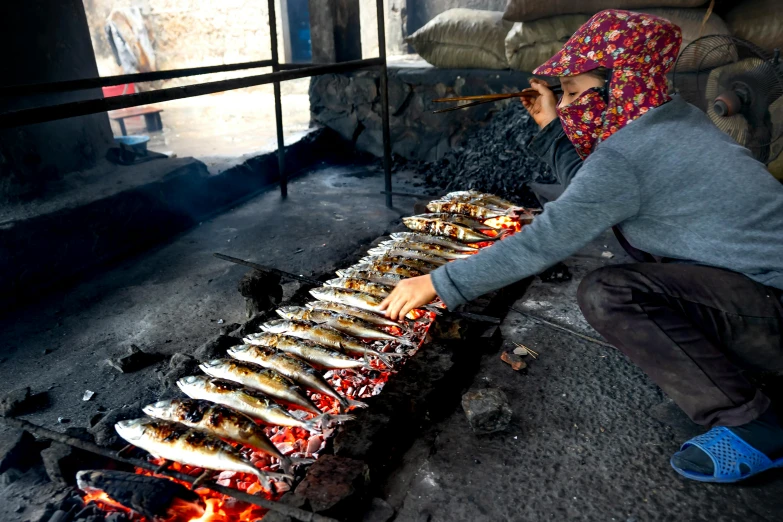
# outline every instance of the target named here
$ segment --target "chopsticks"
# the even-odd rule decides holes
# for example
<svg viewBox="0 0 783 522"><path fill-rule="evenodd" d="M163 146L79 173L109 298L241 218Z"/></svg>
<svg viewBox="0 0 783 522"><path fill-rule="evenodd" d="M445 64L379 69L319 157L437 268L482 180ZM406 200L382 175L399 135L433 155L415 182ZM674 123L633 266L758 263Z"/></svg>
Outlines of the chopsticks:
<svg viewBox="0 0 783 522"><path fill-rule="evenodd" d="M518 92L468 96L454 97L434 99L433 103L464 102L470 102L450 107L433 111L434 114L443 113L468 108L487 103L508 99L522 97L536 98L540 95L534 88L528 88ZM550 89L557 95L562 94L562 87L558 85L549 85Z"/></svg>

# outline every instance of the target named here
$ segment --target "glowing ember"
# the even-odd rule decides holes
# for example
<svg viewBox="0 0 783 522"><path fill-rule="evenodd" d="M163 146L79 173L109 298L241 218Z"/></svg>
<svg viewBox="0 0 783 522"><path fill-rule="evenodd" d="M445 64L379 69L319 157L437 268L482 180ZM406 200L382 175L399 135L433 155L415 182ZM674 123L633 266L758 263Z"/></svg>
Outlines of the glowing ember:
<svg viewBox="0 0 783 522"><path fill-rule="evenodd" d="M266 513L264 509L200 487L196 492L207 506L205 512L196 517L186 511L185 504L192 510L192 503L172 503L171 516L164 522L255 522ZM365 399L379 394L394 370L388 368L378 361L372 360L370 368L331 370L323 375L336 390L349 399L358 400ZM329 428L316 435L303 429L269 426L264 429L267 435L283 454L300 458L315 459L335 429ZM273 492L266 490L254 475L235 472L221 472L213 479L220 485L276 501L289 487L286 483L275 483ZM406 318L411 321L418 344L417 349L407 352L410 356L420 349L436 316L433 311L419 309L410 311ZM145 522L145 518L114 501L105 492L86 492L84 499L85 503L94 502L106 512L121 511L134 522ZM275 472L280 467L269 455L236 445L257 468ZM339 403L333 398L308 391L310 398L324 413L340 413ZM499 217L484 222L509 230L511 234L518 232L524 226L508 217ZM172 463L168 469L196 477L202 474L203 469ZM189 486L187 483L137 468L136 473L158 476ZM385 331L400 336L404 331L397 327L390 327ZM495 242L489 241L470 245L478 248L490 246ZM384 351L389 347L376 342L379 350ZM499 231L487 231L488 235L496 236ZM162 460L149 459L158 466ZM373 340L363 339L370 344Z"/></svg>

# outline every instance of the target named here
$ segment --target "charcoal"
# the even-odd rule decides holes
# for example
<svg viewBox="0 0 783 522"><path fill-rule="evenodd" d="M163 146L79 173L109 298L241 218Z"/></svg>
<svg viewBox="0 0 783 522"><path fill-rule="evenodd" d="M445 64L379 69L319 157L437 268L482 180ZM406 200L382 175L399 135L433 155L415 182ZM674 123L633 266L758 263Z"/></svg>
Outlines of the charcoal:
<svg viewBox="0 0 783 522"><path fill-rule="evenodd" d="M65 444L54 442L50 447L41 452L41 456L43 461L46 472L51 481L67 485L76 485L76 473L85 467L95 464L95 459L93 455Z"/></svg>
<svg viewBox="0 0 783 522"><path fill-rule="evenodd" d="M118 421L136 418L140 416L140 412L138 406L131 406L113 410L107 413L104 417L88 430L95 438L95 443L101 446L119 449L125 445L124 441L117 434L114 426Z"/></svg>
<svg viewBox="0 0 783 522"><path fill-rule="evenodd" d="M361 461L332 455L323 455L308 469L308 473L295 490L295 494L308 500L310 505L314 511L319 513L324 512L341 519L347 514L353 512L357 503L364 494L369 481L369 469L365 463Z"/></svg>
<svg viewBox="0 0 783 522"><path fill-rule="evenodd" d="M222 335L228 335L234 332L240 328L242 324L236 323L231 323L220 328L219 333Z"/></svg>
<svg viewBox="0 0 783 522"><path fill-rule="evenodd" d="M142 369L158 362L162 359L162 355L155 353L145 352L135 345L131 345L128 355L118 358L112 358L107 360L107 364L121 373L131 373Z"/></svg>
<svg viewBox="0 0 783 522"><path fill-rule="evenodd" d="M462 398L463 409L474 432L478 434L485 434L505 430L511 421L512 411L505 394L502 390L494 388L485 388L487 389L471 390L464 394Z"/></svg>
<svg viewBox="0 0 783 522"><path fill-rule="evenodd" d="M44 392L33 394L30 387L19 388L4 395L0 400L0 416L5 416L10 417L30 413L45 407L48 403L48 394Z"/></svg>
<svg viewBox="0 0 783 522"><path fill-rule="evenodd" d="M417 170L424 175L426 186L439 188L445 191L473 189L494 194L525 206L536 207L540 205L527 186L527 182L554 183L555 179L548 167L529 147L529 141L538 131L538 127L520 103L514 102L497 113L486 126L479 127L467 134L463 142L437 162L419 165Z"/></svg>
<svg viewBox="0 0 783 522"><path fill-rule="evenodd" d="M40 461L40 447L33 435L26 431L20 430L14 430L7 435L0 444L0 474L12 469L25 470Z"/></svg>
<svg viewBox="0 0 783 522"><path fill-rule="evenodd" d="M271 309L281 302L283 295L283 290L280 284L281 276L274 274L257 270L251 270L238 282L238 289L241 295L245 297L246 301L246 309L248 318L252 317L257 314Z"/></svg>
<svg viewBox="0 0 783 522"><path fill-rule="evenodd" d="M205 507L199 496L180 484L160 478L119 471L97 470L86 470L80 472L76 478L81 489L90 488L99 489L105 492L113 499L121 504L138 512L150 519L166 515L173 499L177 499L189 503L194 516Z"/></svg>
<svg viewBox="0 0 783 522"><path fill-rule="evenodd" d="M181 378L198 372L198 366L199 362L194 358L186 354L178 353L171 357L168 367L164 372L157 374L161 383L172 388L176 386L176 382Z"/></svg>
<svg viewBox="0 0 783 522"><path fill-rule="evenodd" d="M370 507L363 517L361 522L388 522L395 514L395 510L384 500L376 497L372 499Z"/></svg>

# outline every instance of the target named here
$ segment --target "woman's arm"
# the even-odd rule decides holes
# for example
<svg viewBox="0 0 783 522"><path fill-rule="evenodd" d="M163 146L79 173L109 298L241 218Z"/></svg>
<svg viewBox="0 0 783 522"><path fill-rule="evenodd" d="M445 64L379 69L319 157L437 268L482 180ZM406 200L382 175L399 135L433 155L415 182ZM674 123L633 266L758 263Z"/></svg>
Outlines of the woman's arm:
<svg viewBox="0 0 783 522"><path fill-rule="evenodd" d="M573 178L583 163L572 144L563 131L557 112L557 98L545 82L534 78L529 81L532 88L539 92L539 96L535 98L521 97L522 103L541 130L533 139L530 144L533 151L544 161L549 165L563 189L567 188Z"/></svg>
<svg viewBox="0 0 783 522"><path fill-rule="evenodd" d="M609 149L594 152L584 163L579 176L575 177L566 191L556 200L546 205L544 212L518 234L497 243L468 258L451 262L431 273L434 289L449 309L482 295L538 273L571 255L609 228L638 213L640 193L637 180L632 168L623 156Z"/></svg>
<svg viewBox="0 0 783 522"><path fill-rule="evenodd" d="M584 163L580 173L560 198L546 205L544 212L520 232L491 246L468 258L450 262L434 271L429 275L400 282L384 303L388 315L393 318L405 315L409 310L427 304L437 294L449 309L537 273L573 254L608 228L638 214L640 194L637 180L633 170L624 157L609 148L594 152Z"/></svg>
<svg viewBox="0 0 783 522"><path fill-rule="evenodd" d="M559 184L566 188L570 185L571 181L582 166L583 162L573 145L566 135L559 119L553 120L534 137L530 144L531 150L539 156L552 170Z"/></svg>

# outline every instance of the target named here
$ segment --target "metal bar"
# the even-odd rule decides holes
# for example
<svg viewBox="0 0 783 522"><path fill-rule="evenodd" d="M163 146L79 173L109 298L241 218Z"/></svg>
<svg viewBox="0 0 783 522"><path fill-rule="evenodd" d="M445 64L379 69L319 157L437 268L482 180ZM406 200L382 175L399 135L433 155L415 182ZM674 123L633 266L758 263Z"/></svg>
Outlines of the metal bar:
<svg viewBox="0 0 783 522"><path fill-rule="evenodd" d="M571 329L560 325L535 315L517 309L513 307L509 307L510 310L532 320L540 323L550 328L561 332L566 333L586 341L606 347L614 349L614 346L604 341L582 334Z"/></svg>
<svg viewBox="0 0 783 522"><path fill-rule="evenodd" d="M386 55L385 16L383 0L376 0L379 52L379 57L382 61L380 76L380 91L382 116L383 150L384 180L385 185L386 205L389 209L393 207L392 194L392 183L391 170L392 166L391 155L391 146L390 123L388 88L388 75Z"/></svg>
<svg viewBox="0 0 783 522"><path fill-rule="evenodd" d="M435 195L415 193L403 192L395 191L390 194L394 196L408 197L424 199L431 198L436 198L439 196ZM387 194L387 191L380 191L381 194Z"/></svg>
<svg viewBox="0 0 783 522"><path fill-rule="evenodd" d="M207 66L130 74L55 82L20 85L0 86L0 96L23 96L46 93L70 91L127 84L171 79L205 74L243 70L264 67L269 67L273 65L272 59L242 63Z"/></svg>
<svg viewBox="0 0 783 522"><path fill-rule="evenodd" d="M154 472L158 469L157 465L139 459L122 457L115 452L86 441L44 428L21 419L0 416L0 420L8 426L27 431L34 435L71 446L110 459ZM207 482L199 486L237 499L293 518L303 522L339 522L334 519L243 492L239 490L222 486L212 482ZM186 474L169 470L165 470L158 474L193 484L197 479Z"/></svg>
<svg viewBox="0 0 783 522"><path fill-rule="evenodd" d="M260 271L272 273L281 277L300 281L318 286L322 286L324 283L316 279L283 271L272 267L269 267L256 263L218 253L213 253L214 256L219 259L253 268Z"/></svg>
<svg viewBox="0 0 783 522"><path fill-rule="evenodd" d="M281 198L285 199L287 196L287 175L285 169L285 147L282 114L282 106L280 82L276 81L273 85L274 91L275 123L276 121L278 170ZM276 27L276 23L275 0L268 0L271 51L273 64L273 72L279 72L279 57Z"/></svg>
<svg viewBox="0 0 783 522"><path fill-rule="evenodd" d="M321 65L246 77L164 89L107 98L93 99L9 112L0 114L0 128L8 128L109 111L124 108L156 103L238 89L330 73L341 73L383 66L383 60L379 58Z"/></svg>

